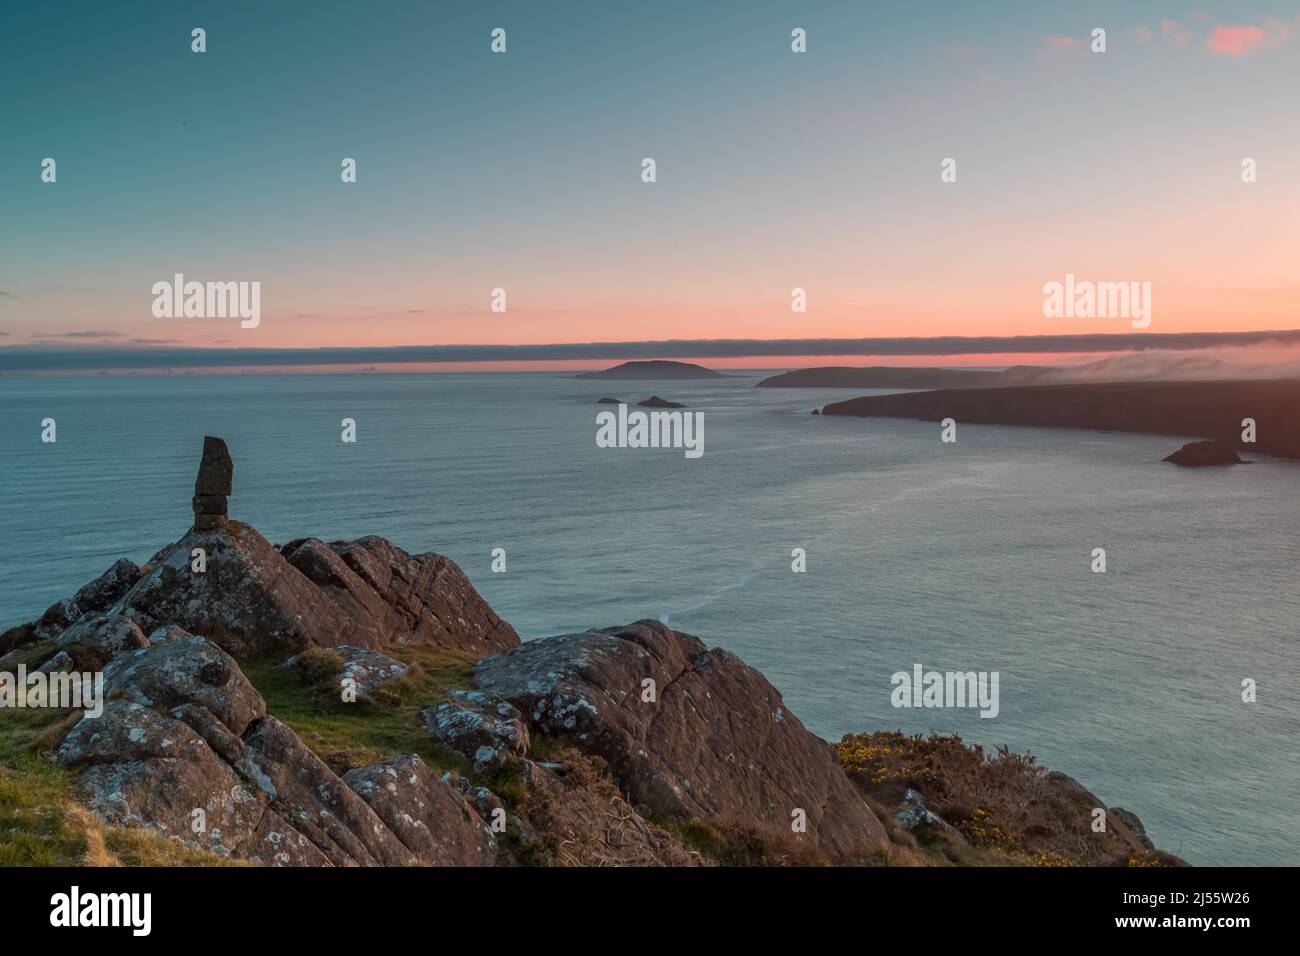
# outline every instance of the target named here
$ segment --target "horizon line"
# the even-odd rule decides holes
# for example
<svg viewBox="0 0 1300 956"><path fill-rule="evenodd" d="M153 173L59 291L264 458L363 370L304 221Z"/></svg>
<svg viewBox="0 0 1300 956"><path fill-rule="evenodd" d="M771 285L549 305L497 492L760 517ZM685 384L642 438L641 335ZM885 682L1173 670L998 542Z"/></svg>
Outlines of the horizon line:
<svg viewBox="0 0 1300 956"><path fill-rule="evenodd" d="M75 371L132 368L190 368L372 364L516 362L616 360L862 356L924 356L1091 353L1163 350L1186 351L1214 348L1300 344L1300 329L1270 331L1143 333L1097 333L1023 336L971 336L786 339L680 339L603 342L498 345L472 344L287 348L139 347L134 346L21 344L0 346L0 371Z"/></svg>

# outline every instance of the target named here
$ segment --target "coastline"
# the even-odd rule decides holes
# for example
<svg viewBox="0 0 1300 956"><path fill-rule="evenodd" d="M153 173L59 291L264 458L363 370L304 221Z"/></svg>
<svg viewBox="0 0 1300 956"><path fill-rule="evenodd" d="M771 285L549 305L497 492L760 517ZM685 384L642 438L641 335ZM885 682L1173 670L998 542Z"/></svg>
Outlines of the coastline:
<svg viewBox="0 0 1300 956"><path fill-rule="evenodd" d="M960 424L985 424L1127 432L1220 440L1234 449L1288 459L1300 459L1300 380L1268 380L1264 381L1126 382L942 390L856 398L828 404L821 409L822 415L836 416L908 418L937 422L951 417ZM1256 422L1256 442L1241 441L1246 418Z"/></svg>

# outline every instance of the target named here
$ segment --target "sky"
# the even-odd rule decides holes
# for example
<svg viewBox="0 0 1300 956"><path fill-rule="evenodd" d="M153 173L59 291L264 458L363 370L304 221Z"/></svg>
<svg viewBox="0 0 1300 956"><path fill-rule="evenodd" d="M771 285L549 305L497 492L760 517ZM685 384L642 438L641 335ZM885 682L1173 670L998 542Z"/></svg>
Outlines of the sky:
<svg viewBox="0 0 1300 956"><path fill-rule="evenodd" d="M1128 318L1045 318L1042 286L1072 273L1082 279L1151 282L1151 334L1300 328L1300 2L1021 2L401 3L7 3L0 14L0 119L0 348L237 349L735 339L997 336L1130 333ZM152 286L179 273L192 280L261 282L261 324L243 329L237 319L154 317ZM342 158L357 159L357 183L340 181ZM207 53L191 52L192 28L206 29ZM507 312L489 311L493 288L506 289ZM956 159L957 182L940 182L940 162ZM807 30L807 53L791 52L793 28ZM57 160L57 182L41 182L43 158ZM507 52L492 53L490 32L506 29ZM807 312L791 312L793 288L806 289ZM1090 51L1093 28L1106 29L1106 52ZM1242 159L1255 159L1258 181L1242 183ZM642 182L643 158L655 159L657 181Z"/></svg>

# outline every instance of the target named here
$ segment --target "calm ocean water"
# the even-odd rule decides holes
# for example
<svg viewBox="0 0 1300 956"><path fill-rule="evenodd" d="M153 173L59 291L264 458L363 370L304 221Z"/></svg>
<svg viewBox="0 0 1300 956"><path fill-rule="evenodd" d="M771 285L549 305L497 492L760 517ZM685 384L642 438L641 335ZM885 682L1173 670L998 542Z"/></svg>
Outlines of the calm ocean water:
<svg viewBox="0 0 1300 956"><path fill-rule="evenodd" d="M813 417L810 408L860 392L753 390L754 376L701 383L579 382L562 374L370 375L0 379L0 627L28 620L124 555L141 562L184 532L203 434L226 437L236 464L231 512L276 542L311 534L329 539L381 533L411 551L435 550L455 558L495 608L528 638L655 617L736 652L765 673L808 727L827 738L868 729L957 732L970 741L1027 751L1141 817L1158 845L1200 864L1300 864L1300 648L1297 643L1300 464L1265 461L1247 468L1188 471L1159 462L1180 443L1171 438L961 425L956 445L940 444L937 424ZM690 461L678 450L601 450L594 445L596 397L641 399L653 392L705 412L705 455ZM990 721L971 711L893 709L889 675L917 663L939 670L1000 671L1001 713ZM359 443L340 443L339 421L357 419ZM507 548L508 573L489 573L492 548ZM40 420L57 419L58 444L39 442ZM1092 548L1108 550L1108 574L1089 572ZM1259 681L1258 703L1240 702L1242 677ZM790 573L793 547L808 551L808 573Z"/></svg>

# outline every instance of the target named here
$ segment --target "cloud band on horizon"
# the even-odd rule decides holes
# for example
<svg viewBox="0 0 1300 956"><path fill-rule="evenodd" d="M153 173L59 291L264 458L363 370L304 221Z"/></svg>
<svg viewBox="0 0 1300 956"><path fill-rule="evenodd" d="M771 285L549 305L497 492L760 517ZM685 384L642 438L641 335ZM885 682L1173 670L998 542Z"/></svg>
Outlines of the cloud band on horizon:
<svg viewBox="0 0 1300 956"><path fill-rule="evenodd" d="M0 371L78 371L135 368L139 369L475 362L713 358L760 358L778 356L943 356L1024 353L1084 353L1198 349L1300 344L1300 330L1271 331L1103 334L970 337L746 340L738 339L637 341L508 345L447 345L382 347L257 349L88 347L33 345L0 347Z"/></svg>

